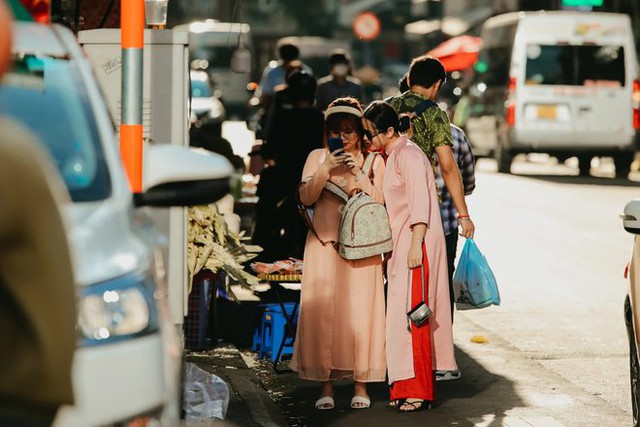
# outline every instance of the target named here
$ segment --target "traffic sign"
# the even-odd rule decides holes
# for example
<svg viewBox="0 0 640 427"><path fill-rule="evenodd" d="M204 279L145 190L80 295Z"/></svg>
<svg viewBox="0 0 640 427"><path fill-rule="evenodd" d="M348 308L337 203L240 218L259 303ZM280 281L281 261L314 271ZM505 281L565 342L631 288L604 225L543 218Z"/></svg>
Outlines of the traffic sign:
<svg viewBox="0 0 640 427"><path fill-rule="evenodd" d="M358 39L369 41L376 39L379 35L381 31L381 24L379 18L372 12L362 12L355 17L353 24L353 32Z"/></svg>

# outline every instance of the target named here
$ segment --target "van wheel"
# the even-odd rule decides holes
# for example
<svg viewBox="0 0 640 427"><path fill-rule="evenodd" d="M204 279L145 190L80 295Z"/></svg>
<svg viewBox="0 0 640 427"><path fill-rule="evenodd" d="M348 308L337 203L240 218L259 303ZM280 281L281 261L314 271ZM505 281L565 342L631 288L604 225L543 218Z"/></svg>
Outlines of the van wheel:
<svg viewBox="0 0 640 427"><path fill-rule="evenodd" d="M579 169L579 176L589 176L590 174L591 163L592 157L590 156L578 156L578 161L579 161L578 165Z"/></svg>
<svg viewBox="0 0 640 427"><path fill-rule="evenodd" d="M495 158L497 162L498 168L498 173L507 173L507 174L511 173L510 170L514 155L507 149L506 149L499 143L495 150Z"/></svg>
<svg viewBox="0 0 640 427"><path fill-rule="evenodd" d="M615 168L615 176L618 178L627 178L631 168L631 164L634 159L634 153L621 153L623 154L618 154L613 157Z"/></svg>
<svg viewBox="0 0 640 427"><path fill-rule="evenodd" d="M629 344L630 366L630 387L631 391L633 424L634 427L640 427L640 364L638 358L632 316L632 311L628 295L625 300L624 309L624 313L625 321Z"/></svg>

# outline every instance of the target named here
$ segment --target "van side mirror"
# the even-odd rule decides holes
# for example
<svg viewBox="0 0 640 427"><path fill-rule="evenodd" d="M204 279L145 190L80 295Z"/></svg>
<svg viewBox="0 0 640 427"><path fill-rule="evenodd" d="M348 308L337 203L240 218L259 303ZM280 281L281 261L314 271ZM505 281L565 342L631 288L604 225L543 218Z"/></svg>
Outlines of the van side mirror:
<svg viewBox="0 0 640 427"><path fill-rule="evenodd" d="M620 215L623 221L623 225L625 230L630 233L635 234L640 234L640 199L635 199L626 204L624 209L624 213Z"/></svg>
<svg viewBox="0 0 640 427"><path fill-rule="evenodd" d="M233 51L230 62L230 67L233 72L240 74L245 74L251 72L251 53L241 42L237 48Z"/></svg>

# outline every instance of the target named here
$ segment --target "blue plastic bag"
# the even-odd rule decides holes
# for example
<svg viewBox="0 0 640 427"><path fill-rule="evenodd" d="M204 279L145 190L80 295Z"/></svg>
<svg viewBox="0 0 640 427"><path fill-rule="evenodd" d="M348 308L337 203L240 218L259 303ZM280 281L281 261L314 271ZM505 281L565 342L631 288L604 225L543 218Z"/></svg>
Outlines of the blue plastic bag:
<svg viewBox="0 0 640 427"><path fill-rule="evenodd" d="M453 277L453 287L456 306L458 310L478 309L493 305L500 306L500 297L495 277L485 257L480 251L475 243L472 239L466 239L460 258Z"/></svg>

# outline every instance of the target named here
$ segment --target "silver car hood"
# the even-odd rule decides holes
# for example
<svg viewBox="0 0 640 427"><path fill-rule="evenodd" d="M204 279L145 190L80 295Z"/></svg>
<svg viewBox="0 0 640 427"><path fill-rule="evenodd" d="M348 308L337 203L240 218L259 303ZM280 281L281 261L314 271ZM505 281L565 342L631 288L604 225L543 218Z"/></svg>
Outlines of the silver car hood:
<svg viewBox="0 0 640 427"><path fill-rule="evenodd" d="M133 208L130 203L125 203L111 199L95 202L72 203L65 206L63 210L68 232L67 234L71 248L77 284L86 286L115 278L136 271L147 269L150 265L151 255L149 249L134 232L133 213Z"/></svg>

